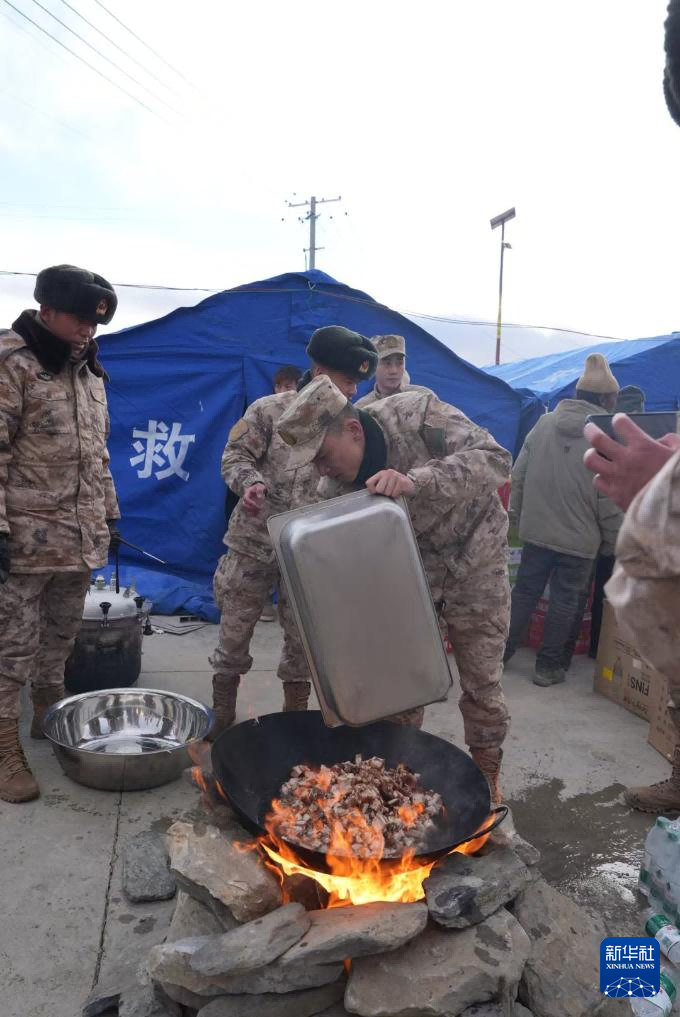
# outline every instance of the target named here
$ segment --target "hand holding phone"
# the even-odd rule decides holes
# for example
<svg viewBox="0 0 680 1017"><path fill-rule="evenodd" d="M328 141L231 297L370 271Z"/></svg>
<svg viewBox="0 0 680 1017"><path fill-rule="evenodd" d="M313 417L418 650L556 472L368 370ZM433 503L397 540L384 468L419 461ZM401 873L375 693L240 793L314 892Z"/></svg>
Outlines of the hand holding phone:
<svg viewBox="0 0 680 1017"><path fill-rule="evenodd" d="M595 423L601 415L589 417L583 433L593 447L584 454L585 465L596 474L593 482L598 491L609 498L625 511L638 493L680 448L680 439L677 434L667 434L660 440L654 439L629 416L619 413L610 418L613 437L609 435ZM632 416L644 417L656 416L653 414L640 414Z"/></svg>

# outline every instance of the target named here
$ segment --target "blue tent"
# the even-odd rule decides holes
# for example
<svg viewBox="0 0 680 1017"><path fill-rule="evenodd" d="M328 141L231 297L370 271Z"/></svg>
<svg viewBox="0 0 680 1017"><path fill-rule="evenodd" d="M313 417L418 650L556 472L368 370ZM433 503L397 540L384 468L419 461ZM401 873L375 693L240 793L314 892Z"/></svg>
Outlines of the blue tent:
<svg viewBox="0 0 680 1017"><path fill-rule="evenodd" d="M621 386L638 385L645 393L647 411L673 410L680 407L680 332L653 338L603 343L567 352L519 361L486 369L489 374L505 381L517 390L528 390L536 395L551 409L563 398L573 396L576 382L580 376L588 354L598 352L604 354Z"/></svg>
<svg viewBox="0 0 680 1017"><path fill-rule="evenodd" d="M368 335L396 332L405 336L409 352L409 370L414 382L424 384L490 430L499 442L514 452L541 410L538 400L517 395L511 387L465 362L417 325L361 292L343 285L318 270L299 274L287 274L213 295L194 307L178 309L162 318L103 337L102 358L111 377L108 389L111 424L110 452L122 511L121 531L126 538L165 560L169 566L157 574L146 570L140 557L126 559L124 579L137 576L140 590L153 599L159 611L185 610L210 615L210 580L223 546L226 489L220 475L220 461L230 428L252 401L271 392L273 375L284 363L307 367L305 349L312 331L325 324L340 323Z"/></svg>

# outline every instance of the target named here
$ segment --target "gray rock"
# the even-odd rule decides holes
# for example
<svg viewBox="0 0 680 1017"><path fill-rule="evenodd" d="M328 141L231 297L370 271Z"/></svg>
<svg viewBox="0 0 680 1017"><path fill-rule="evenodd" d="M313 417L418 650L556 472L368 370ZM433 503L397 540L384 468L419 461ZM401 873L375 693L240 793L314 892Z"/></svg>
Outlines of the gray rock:
<svg viewBox="0 0 680 1017"><path fill-rule="evenodd" d="M118 1017L182 1017L182 1012L178 1003L170 1000L160 987L150 983L122 992L119 1003Z"/></svg>
<svg viewBox="0 0 680 1017"><path fill-rule="evenodd" d="M530 952L530 941L517 921L506 910L501 910L482 923L461 931L452 931L430 926L422 934L400 949L373 957L361 958L353 962L345 998L347 1011L369 1017L412 1017L417 1014L429 1017L456 1017L472 1004L499 998L502 993L514 1000L523 969Z"/></svg>
<svg viewBox="0 0 680 1017"><path fill-rule="evenodd" d="M604 1000L599 990L599 953L601 940L609 934L603 921L593 916L543 881L538 879L518 897L513 912L531 940L532 949L520 986L519 999L538 1017L580 1017L593 1013L604 1004L617 1004L618 1000Z"/></svg>
<svg viewBox="0 0 680 1017"><path fill-rule="evenodd" d="M118 1005L121 995L124 991L134 988L138 983L136 971L132 968L127 967L112 973L103 981L96 985L83 1005L82 1017L98 1017Z"/></svg>
<svg viewBox="0 0 680 1017"><path fill-rule="evenodd" d="M193 963L196 954L210 943L212 937L195 937L155 947L149 952L148 971L151 978L164 984L169 983L180 986L199 995L235 994L282 993L330 984L338 979L342 973L342 965L307 965L303 967L283 968L276 962L248 974L232 976L208 976L194 970Z"/></svg>
<svg viewBox="0 0 680 1017"><path fill-rule="evenodd" d="M212 997L205 994L199 995L188 990L180 986L167 983L160 983L161 987L169 998L192 1011L196 1011L205 1006L208 1001L217 998L224 998L220 990L216 990Z"/></svg>
<svg viewBox="0 0 680 1017"><path fill-rule="evenodd" d="M249 997L224 996L205 1005L199 1012L199 1017L312 1017L322 1012L328 1012L326 1008L342 999L345 988L345 983L341 981L327 986L300 992L293 992L285 994L267 994Z"/></svg>
<svg viewBox="0 0 680 1017"><path fill-rule="evenodd" d="M486 845L482 849L482 854L499 847L510 847L528 867L533 867L540 862L541 855L540 850L523 838L516 830L512 814L509 810L507 817L499 827L491 833Z"/></svg>
<svg viewBox="0 0 680 1017"><path fill-rule="evenodd" d="M311 926L311 919L301 904L288 904L220 936L212 938L192 959L192 968L201 974L215 976L244 974L268 965L300 940Z"/></svg>
<svg viewBox="0 0 680 1017"><path fill-rule="evenodd" d="M282 902L280 885L275 876L266 868L257 851L244 849L230 834L213 826L206 826L177 822L167 832L167 841L171 871L181 886L193 896L209 904L210 897L215 898L229 909L237 921L246 922L259 917L280 906Z"/></svg>
<svg viewBox="0 0 680 1017"><path fill-rule="evenodd" d="M197 900L184 891L179 889L176 905L166 939L167 942L174 942L178 940L198 936L217 936L239 926L227 908L217 902L220 910L220 917L207 905Z"/></svg>
<svg viewBox="0 0 680 1017"><path fill-rule="evenodd" d="M516 897L533 878L528 868L509 847L500 847L484 855L477 857L454 852L436 864L428 878L423 882L430 916L439 924L449 928L462 928L479 923Z"/></svg>
<svg viewBox="0 0 680 1017"><path fill-rule="evenodd" d="M357 906L351 906L310 912L311 927L304 937L281 957L279 963L284 967L307 964L326 964L397 949L422 932L427 923L428 912L425 903L402 904L375 903Z"/></svg>
<svg viewBox="0 0 680 1017"><path fill-rule="evenodd" d="M476 1004L466 1009L460 1017L534 1017L520 1002L515 1002L506 1007L499 1003L486 1003Z"/></svg>
<svg viewBox="0 0 680 1017"><path fill-rule="evenodd" d="M159 833L148 831L132 837L125 846L123 857L123 890L128 900L136 903L140 902L166 900L172 898L176 891L176 881L168 869L168 859L163 836Z"/></svg>

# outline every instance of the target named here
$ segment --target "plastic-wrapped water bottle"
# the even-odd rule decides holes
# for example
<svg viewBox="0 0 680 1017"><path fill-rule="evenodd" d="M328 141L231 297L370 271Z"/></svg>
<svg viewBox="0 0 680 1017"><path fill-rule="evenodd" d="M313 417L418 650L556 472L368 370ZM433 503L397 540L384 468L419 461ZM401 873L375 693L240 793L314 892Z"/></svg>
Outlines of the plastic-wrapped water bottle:
<svg viewBox="0 0 680 1017"><path fill-rule="evenodd" d="M663 913L673 922L677 923L680 900L680 833L675 821L669 825L667 830L668 848L668 862L665 874L665 888Z"/></svg>
<svg viewBox="0 0 680 1017"><path fill-rule="evenodd" d="M662 967L660 990L655 996L646 998L642 997L634 997L630 999L631 1010L635 1017L668 1017L671 1013L677 990L677 984L678 974L667 967Z"/></svg>
<svg viewBox="0 0 680 1017"><path fill-rule="evenodd" d="M671 920L664 914L656 913L653 908L648 908L643 913L646 934L654 938L659 942L662 954L674 965L680 965L680 933Z"/></svg>
<svg viewBox="0 0 680 1017"><path fill-rule="evenodd" d="M662 852L662 843L665 838L665 833L670 821L664 817L659 817L649 832L646 839L644 857L639 876L638 887L641 894L648 898L652 898L653 882L653 877L658 868L659 857Z"/></svg>

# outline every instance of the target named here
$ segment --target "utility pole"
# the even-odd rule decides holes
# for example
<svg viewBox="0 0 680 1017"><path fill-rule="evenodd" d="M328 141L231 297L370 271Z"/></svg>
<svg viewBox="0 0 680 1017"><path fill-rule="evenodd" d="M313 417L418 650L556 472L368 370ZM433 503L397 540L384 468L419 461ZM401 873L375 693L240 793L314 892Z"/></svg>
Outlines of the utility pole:
<svg viewBox="0 0 680 1017"><path fill-rule="evenodd" d="M318 199L313 195L309 200L297 203L287 202L288 207L292 208L303 207L307 207L310 209L304 217L299 217L298 221L302 223L309 222L309 248L304 251L309 253L309 270L316 268L316 251L325 249L316 246L316 221L320 215L316 210L318 205L327 203L338 202L342 200L341 196L329 199L325 198Z"/></svg>
<svg viewBox="0 0 680 1017"><path fill-rule="evenodd" d="M493 230L500 225L501 229L500 263L499 282L498 313L497 317L496 346L495 364L500 365L502 317L502 300L503 284L504 252L506 248L511 249L510 243L505 242L504 236L505 223L516 217L516 211L514 207L490 220L491 229Z"/></svg>

